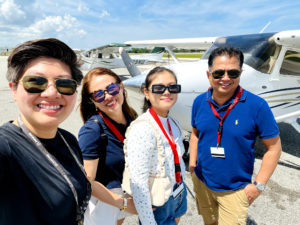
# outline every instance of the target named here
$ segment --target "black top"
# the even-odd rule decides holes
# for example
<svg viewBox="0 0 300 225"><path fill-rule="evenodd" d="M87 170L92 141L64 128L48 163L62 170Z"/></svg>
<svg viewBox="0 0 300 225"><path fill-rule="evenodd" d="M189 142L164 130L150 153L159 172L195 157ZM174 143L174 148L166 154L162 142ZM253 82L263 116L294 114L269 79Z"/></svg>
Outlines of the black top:
<svg viewBox="0 0 300 225"><path fill-rule="evenodd" d="M30 141L20 128L10 123L7 123L0 127L0 224L11 225L23 224L38 225L76 225L76 202L73 194L69 186L65 180L40 151L31 140ZM79 203L81 204L87 193L87 179L75 161L61 137L57 134L55 138L51 139L39 139L45 147L57 160L62 165L77 191ZM72 134L64 130L58 129L73 150L82 163L82 159L77 140Z"/></svg>
<svg viewBox="0 0 300 225"><path fill-rule="evenodd" d="M123 148L123 144L114 134L111 130L106 124L103 120L101 116L97 114L91 117L83 126L80 130L78 135L79 143L82 153L84 160L88 160L99 159L98 167L96 176L96 180L98 181L108 188L117 188L121 187L122 180L125 163ZM111 119L103 113L115 126L121 134L125 137L125 132L131 121L130 117L126 114L125 115L127 121L127 125L120 124ZM101 136L103 133L107 136L107 140L105 142ZM96 119L101 125L101 126L95 121Z"/></svg>

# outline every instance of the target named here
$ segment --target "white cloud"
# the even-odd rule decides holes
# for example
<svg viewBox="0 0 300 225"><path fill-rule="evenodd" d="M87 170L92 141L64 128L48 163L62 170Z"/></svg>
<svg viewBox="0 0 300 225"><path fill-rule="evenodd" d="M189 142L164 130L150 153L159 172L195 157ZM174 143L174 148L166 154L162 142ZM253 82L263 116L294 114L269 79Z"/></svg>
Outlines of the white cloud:
<svg viewBox="0 0 300 225"><path fill-rule="evenodd" d="M15 23L19 21L24 20L26 17L26 15L24 11L22 11L20 6L16 4L15 4L13 0L4 0L6 1L2 1L0 7L0 19L1 17L4 21L1 22L4 23Z"/></svg>
<svg viewBox="0 0 300 225"><path fill-rule="evenodd" d="M58 16L48 16L46 17L42 20L38 21L32 26L29 29L35 32L36 33L42 33L57 32L61 32L67 29L67 30L71 28L73 23L77 20L69 15L65 15L64 17Z"/></svg>
<svg viewBox="0 0 300 225"><path fill-rule="evenodd" d="M80 29L80 26L76 18L71 16L67 14L62 17L63 16L48 16L37 22L28 28L24 30L26 34L27 33L30 34L34 34L38 36L53 36L64 37L73 36L74 38L74 34L82 36L83 36L87 33L82 29Z"/></svg>
<svg viewBox="0 0 300 225"><path fill-rule="evenodd" d="M99 17L102 18L108 16L110 16L109 12L105 10L102 10L102 11Z"/></svg>
<svg viewBox="0 0 300 225"><path fill-rule="evenodd" d="M86 7L88 6L84 3L81 2L79 3L77 8L78 12L82 13L86 13L90 11L89 7Z"/></svg>

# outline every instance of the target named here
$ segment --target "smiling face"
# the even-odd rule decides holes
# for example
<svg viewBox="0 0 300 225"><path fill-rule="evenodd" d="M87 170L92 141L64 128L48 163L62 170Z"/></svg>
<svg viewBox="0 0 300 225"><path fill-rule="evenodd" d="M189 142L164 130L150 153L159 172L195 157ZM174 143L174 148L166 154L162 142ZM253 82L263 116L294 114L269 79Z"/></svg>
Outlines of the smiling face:
<svg viewBox="0 0 300 225"><path fill-rule="evenodd" d="M148 89L144 89L144 93L147 100L148 99L151 103L151 105L153 109L157 114L161 116L166 117L171 107L175 104L177 100L178 94L171 94L167 88L163 94L158 94L152 93L152 85L157 84L163 85L167 86L172 84L176 84L176 80L174 76L174 75L167 71L163 71L154 75L154 76L151 83L150 84Z"/></svg>
<svg viewBox="0 0 300 225"><path fill-rule="evenodd" d="M109 93L105 92L105 100L99 103L92 100L96 107L107 115L111 117L114 117L114 115L118 115L122 114L122 105L124 101L124 94L123 96L124 89L122 84L118 84L120 85L120 92L114 96L110 95ZM116 79L112 76L108 75L94 75L91 79L89 83L89 93L92 93L99 90L106 90L109 85L113 83L116 83Z"/></svg>
<svg viewBox="0 0 300 225"><path fill-rule="evenodd" d="M29 93L25 90L21 81L16 84L14 83L8 83L13 93L14 99L18 106L22 120L29 130L39 137L49 138L53 137L56 133L58 125L65 120L72 111L76 102L77 93L76 92L72 95L63 95L58 92L55 86L54 80L58 78L65 78L72 79L70 67L59 60L52 58L47 58L44 57L35 59L28 63L21 78L32 75L37 76L41 76L48 79L48 87L41 93Z"/></svg>
<svg viewBox="0 0 300 225"><path fill-rule="evenodd" d="M211 86L213 89L213 93L212 97L219 105L224 103L232 97L235 91L238 86L240 81L240 77L233 79L228 76L227 71L222 78L218 79L214 79L210 72L212 72L218 70L224 70L226 71L234 69L241 70L238 58L234 56L230 57L227 55L220 55L222 56L218 56L214 59L213 64L209 71L207 71L207 75Z"/></svg>

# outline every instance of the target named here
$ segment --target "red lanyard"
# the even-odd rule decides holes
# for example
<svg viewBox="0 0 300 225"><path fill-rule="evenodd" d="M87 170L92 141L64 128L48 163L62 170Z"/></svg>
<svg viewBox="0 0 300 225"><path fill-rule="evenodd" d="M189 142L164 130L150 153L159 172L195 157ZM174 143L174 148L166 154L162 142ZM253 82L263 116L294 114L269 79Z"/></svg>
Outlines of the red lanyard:
<svg viewBox="0 0 300 225"><path fill-rule="evenodd" d="M223 124L225 119L231 111L236 104L238 103L243 92L243 90L241 86L233 102L228 108L225 114L222 119L208 98L208 101L213 112L215 116L219 119L220 119L218 130L217 147L221 146L220 145L222 134L223 128ZM208 94L210 87L207 92Z"/></svg>
<svg viewBox="0 0 300 225"><path fill-rule="evenodd" d="M173 153L175 166L175 172L176 182L181 182L181 171L179 159L176 147L176 144L173 137L171 127L169 122L167 119L168 124L169 132L172 139L172 141L169 136L166 132L160 120L157 115L151 107L149 110L149 111L152 116L157 123L160 128L167 139L171 147Z"/></svg>
<svg viewBox="0 0 300 225"><path fill-rule="evenodd" d="M114 134L121 142L123 145L124 139L124 137L123 136L111 121L99 111L98 110L98 114L102 117L103 120L110 129Z"/></svg>

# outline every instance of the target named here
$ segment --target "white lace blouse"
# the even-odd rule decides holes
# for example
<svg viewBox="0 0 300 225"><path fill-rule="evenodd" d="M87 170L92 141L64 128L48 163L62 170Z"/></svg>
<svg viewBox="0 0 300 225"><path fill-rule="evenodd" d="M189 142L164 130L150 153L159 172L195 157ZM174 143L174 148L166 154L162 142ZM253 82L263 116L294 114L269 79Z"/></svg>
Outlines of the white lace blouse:
<svg viewBox="0 0 300 225"><path fill-rule="evenodd" d="M159 163L158 159L155 134L150 124L146 122L141 122L134 124L126 135L127 142L128 162L131 180L130 183L135 206L142 224L156 224L153 213L152 208L148 184L148 178L150 173L153 174L159 173ZM140 116L142 117L146 117L151 119L158 128L160 133L164 148L166 158L165 163L166 174L171 178L171 180L174 186L176 182L175 177L174 158L173 153L168 141L155 121L149 111L148 111ZM174 123L174 119L169 117L167 118L159 117L168 135L169 131L167 123L167 119L169 118L169 122L172 130L173 137L176 143L181 169L181 175L184 179L185 165L182 158L184 151L180 128Z"/></svg>

